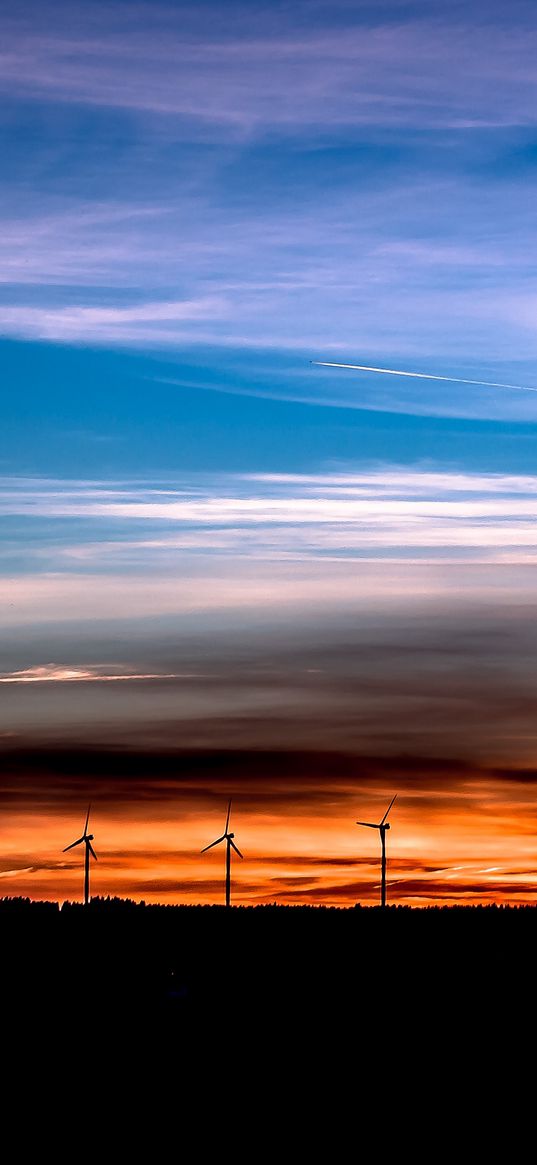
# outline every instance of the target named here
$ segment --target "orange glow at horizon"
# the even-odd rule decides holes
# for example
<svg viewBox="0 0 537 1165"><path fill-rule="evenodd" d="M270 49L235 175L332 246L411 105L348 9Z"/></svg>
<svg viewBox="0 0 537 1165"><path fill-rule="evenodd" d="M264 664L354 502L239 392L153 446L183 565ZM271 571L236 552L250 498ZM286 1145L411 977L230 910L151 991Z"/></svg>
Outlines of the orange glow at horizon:
<svg viewBox="0 0 537 1165"><path fill-rule="evenodd" d="M468 808L461 808L460 796L452 809L447 792L438 793L438 807L434 808L434 794L403 793L393 809L392 829L387 837L388 871L388 902L416 906L489 903L534 903L537 881L534 841L537 809L524 789L513 803L513 792L497 783L484 809L482 788L467 791ZM376 905L379 897L380 847L377 833L355 826L353 816L342 815L339 807L329 814L251 811L236 798L231 825L245 860L232 855L232 902L239 905L273 902L285 904ZM225 824L225 799L221 811L198 811L191 801L183 808L180 797L173 811L169 804L135 807L128 814L94 805L90 825L98 860L91 865L91 896L120 896L153 903L222 903L224 890L224 845L201 855L201 848L221 835ZM85 813L82 806L79 814L4 813L0 868L0 895L55 900L80 900L82 890L83 858L81 849L62 853L64 847L81 835ZM356 798L356 812L370 819L388 804L390 790Z"/></svg>

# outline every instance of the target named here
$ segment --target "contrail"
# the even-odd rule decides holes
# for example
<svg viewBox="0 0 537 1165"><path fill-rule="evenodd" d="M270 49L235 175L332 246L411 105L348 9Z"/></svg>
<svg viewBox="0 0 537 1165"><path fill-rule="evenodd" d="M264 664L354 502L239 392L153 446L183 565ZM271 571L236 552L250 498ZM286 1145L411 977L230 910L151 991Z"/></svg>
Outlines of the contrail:
<svg viewBox="0 0 537 1165"><path fill-rule="evenodd" d="M310 364L318 366L351 369L382 374L463 384L507 389L518 391L537 393L537 387L532 387L470 379L466 379L450 376L445 376L391 369L323 361L310 361Z"/></svg>

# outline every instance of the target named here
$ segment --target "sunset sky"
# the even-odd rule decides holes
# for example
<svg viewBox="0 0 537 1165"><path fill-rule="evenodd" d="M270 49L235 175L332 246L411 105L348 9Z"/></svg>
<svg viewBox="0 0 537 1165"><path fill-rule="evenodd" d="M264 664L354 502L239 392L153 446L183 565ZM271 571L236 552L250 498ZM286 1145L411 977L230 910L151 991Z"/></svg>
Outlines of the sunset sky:
<svg viewBox="0 0 537 1165"><path fill-rule="evenodd" d="M80 835L90 799L96 852L91 891L162 902L222 902L224 854L199 851L222 832L229 796L240 851L233 868L234 902L373 904L379 899L379 838L354 822L379 819L397 791L388 838L388 900L413 904L534 901L537 887L537 196L537 15L533 2L298 0L249 3L21 0L0 12L3 180L0 249L0 533L0 894L62 899L82 896L82 854L61 850ZM315 366L319 359L521 386L514 390Z"/></svg>

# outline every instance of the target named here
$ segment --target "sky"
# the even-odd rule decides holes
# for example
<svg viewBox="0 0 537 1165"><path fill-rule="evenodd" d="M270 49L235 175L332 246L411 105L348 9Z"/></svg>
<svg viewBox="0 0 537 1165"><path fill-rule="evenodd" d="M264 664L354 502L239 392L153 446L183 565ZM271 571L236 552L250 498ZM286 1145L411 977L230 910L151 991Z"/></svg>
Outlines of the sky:
<svg viewBox="0 0 537 1165"><path fill-rule="evenodd" d="M82 894L80 851L61 852L80 833L90 800L97 858L92 892L167 902L222 901L223 854L199 851L222 832L229 796L242 860L234 865L234 901L373 905L379 900L378 838L355 820L379 820L396 791L389 842L389 900L413 905L535 901L536 854L537 282L534 257L537 222L537 17L533 3L383 2L165 3L23 0L0 11L0 137L4 164L0 250L0 893L62 900ZM452 377L446 382L316 365L312 361L340 362ZM457 379L519 385L520 389L458 383Z"/></svg>

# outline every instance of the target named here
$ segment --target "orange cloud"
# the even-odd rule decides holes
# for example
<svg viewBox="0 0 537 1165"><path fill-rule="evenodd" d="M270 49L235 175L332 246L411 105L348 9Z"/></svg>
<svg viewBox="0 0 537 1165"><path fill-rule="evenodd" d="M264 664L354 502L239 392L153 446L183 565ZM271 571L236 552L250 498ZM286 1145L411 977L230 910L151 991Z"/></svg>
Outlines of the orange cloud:
<svg viewBox="0 0 537 1165"><path fill-rule="evenodd" d="M439 787L438 765L423 766L420 774L394 763L351 758L281 754L256 758L252 752L230 764L216 754L128 755L88 756L85 774L73 753L64 758L63 773L53 774L58 755L28 756L18 769L3 758L3 839L0 875L5 894L60 900L81 898L83 865L79 853L62 854L63 847L82 830L85 796L93 786L92 829L99 861L92 866L92 894L127 896L152 902L219 902L224 898L224 856L218 848L202 855L201 848L223 831L227 794L234 794L233 827L245 860L232 862L232 895L235 903L285 902L345 905L377 903L379 895L379 846L377 834L356 828L356 815L376 816L398 784L399 793L388 838L388 900L407 905L494 902L533 902L537 888L537 865L534 840L537 822L532 772L481 771L469 766L443 770Z"/></svg>

